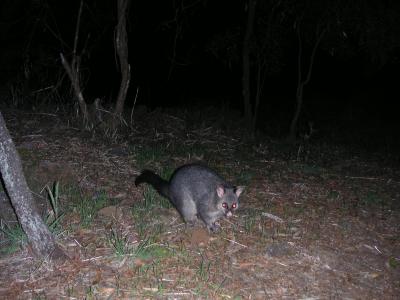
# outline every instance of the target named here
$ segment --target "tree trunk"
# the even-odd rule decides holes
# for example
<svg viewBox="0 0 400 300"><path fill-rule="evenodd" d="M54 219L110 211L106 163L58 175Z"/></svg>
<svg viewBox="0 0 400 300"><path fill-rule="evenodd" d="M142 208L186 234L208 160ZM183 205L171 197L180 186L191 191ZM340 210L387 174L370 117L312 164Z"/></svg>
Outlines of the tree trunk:
<svg viewBox="0 0 400 300"><path fill-rule="evenodd" d="M290 140L294 141L296 139L297 127L298 121L300 114L303 102L303 94L304 82L302 82L297 86L296 99L296 106L295 111L290 127L290 137L289 135Z"/></svg>
<svg viewBox="0 0 400 300"><path fill-rule="evenodd" d="M295 140L297 132L297 128L298 122L303 104L303 96L304 88L310 81L314 63L316 52L321 41L326 31L326 28L319 32L319 28L316 29L316 39L311 53L307 71L307 76L303 81L302 74L302 52L303 48L302 45L302 41L300 29L300 24L298 24L296 29L298 38L299 45L298 56L298 79L296 95L296 106L294 114L291 122L289 136L289 140Z"/></svg>
<svg viewBox="0 0 400 300"><path fill-rule="evenodd" d="M273 27L272 24L275 12L280 3L280 0L276 0L272 5L272 7L269 13L268 20L268 24L266 28L265 38L264 39L263 46L257 50L256 68L257 68L256 74L255 87L256 92L254 104L254 110L252 124L253 131L256 127L259 111L259 106L265 82L267 71L267 60L266 55L267 43L271 40Z"/></svg>
<svg viewBox="0 0 400 300"><path fill-rule="evenodd" d="M254 112L252 121L252 125L253 131L256 127L256 122L257 124L259 106L262 92L264 83L265 76L264 72L265 66L264 68L263 64L259 58L257 65L256 89L255 101L254 108Z"/></svg>
<svg viewBox="0 0 400 300"><path fill-rule="evenodd" d="M81 0L78 13L76 26L74 39L74 43L72 57L72 61L69 63L61 52L60 55L62 64L65 69L70 80L79 105L81 111L83 115L83 124L85 128L89 123L89 116L87 107L86 102L84 98L80 84L80 58L77 54L77 49L78 43L81 18L83 5L83 1Z"/></svg>
<svg viewBox="0 0 400 300"><path fill-rule="evenodd" d="M248 12L246 30L243 42L242 55L242 66L243 70L242 84L242 90L245 118L248 127L253 130L253 114L251 100L251 77L250 50L251 35L252 37L255 16L256 0L248 0Z"/></svg>
<svg viewBox="0 0 400 300"><path fill-rule="evenodd" d="M34 201L23 174L22 167L20 159L10 135L6 127L4 119L0 111L0 169L6 190L13 206L19 221L24 231L27 235L30 244L35 255L40 258L63 259L67 257L57 245L53 236L41 218L35 206Z"/></svg>
<svg viewBox="0 0 400 300"><path fill-rule="evenodd" d="M116 49L119 60L119 65L121 73L121 82L114 113L115 113L115 121L121 117L124 107L124 105L128 90L130 81L130 67L128 59L128 37L126 29L126 21L128 13L129 4L130 0L118 0L118 23L116 27L116 37L115 41Z"/></svg>

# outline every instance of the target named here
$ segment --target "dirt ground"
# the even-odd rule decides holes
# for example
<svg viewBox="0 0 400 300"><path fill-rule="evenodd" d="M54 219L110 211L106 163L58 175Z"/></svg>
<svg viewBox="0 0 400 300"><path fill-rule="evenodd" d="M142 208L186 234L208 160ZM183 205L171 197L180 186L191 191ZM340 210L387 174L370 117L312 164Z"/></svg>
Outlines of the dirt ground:
<svg viewBox="0 0 400 300"><path fill-rule="evenodd" d="M51 187L56 180L62 187L59 198L63 213L57 233L57 240L70 259L61 264L35 260L26 243L15 252L0 256L0 299L7 299L232 299L400 299L400 174L397 161L384 155L337 147L297 146L293 151L278 147L274 141L254 142L205 124L191 125L183 118L164 113L149 113L139 117L123 135L100 138L100 132L92 133L73 128L59 113L27 113L19 111L5 111L4 116L24 164L25 173L31 188L42 203L48 202L45 186ZM216 169L230 181L246 186L239 208L232 218L221 220L221 232L210 234L199 224L193 228L186 226L173 208L148 202L151 189L134 187L134 179L143 167L169 171L180 165L201 160ZM105 195L106 199L88 220L82 216L84 201L91 201L95 207ZM2 233L1 248L8 246Z"/></svg>

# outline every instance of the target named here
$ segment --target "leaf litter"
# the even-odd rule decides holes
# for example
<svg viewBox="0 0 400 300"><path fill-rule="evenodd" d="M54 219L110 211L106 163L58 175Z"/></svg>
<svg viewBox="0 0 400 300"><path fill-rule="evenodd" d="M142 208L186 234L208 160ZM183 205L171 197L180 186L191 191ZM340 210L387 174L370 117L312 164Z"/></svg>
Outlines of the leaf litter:
<svg viewBox="0 0 400 300"><path fill-rule="evenodd" d="M383 166L379 156L346 155L342 152L325 150L317 153L315 161L299 161L299 151L280 151L278 142L268 141L255 146L239 132L229 134L211 124L190 125L185 114L153 112L137 117L133 130L111 141L68 127L61 116L32 115L13 111L5 114L8 126L20 151L28 179L39 190L51 180L75 186L78 192L67 197L61 194L61 204L64 213L61 232L57 234L58 241L70 259L61 265L34 259L27 244L12 254L3 255L0 259L0 296L5 299L60 298L104 298L113 299L146 298L186 299L197 298L220 299L396 299L400 293L400 220L399 207L400 183L399 169L390 162ZM222 231L211 235L198 224L194 228L186 227L174 209L145 205L143 190L133 186L134 177L145 167L161 170L197 160L205 161L230 180L247 185L240 209L233 218L221 221ZM99 207L90 223L83 227L77 208L70 202L91 201ZM35 126L24 125L23 119L34 121ZM106 195L108 200L103 205L101 195Z"/></svg>

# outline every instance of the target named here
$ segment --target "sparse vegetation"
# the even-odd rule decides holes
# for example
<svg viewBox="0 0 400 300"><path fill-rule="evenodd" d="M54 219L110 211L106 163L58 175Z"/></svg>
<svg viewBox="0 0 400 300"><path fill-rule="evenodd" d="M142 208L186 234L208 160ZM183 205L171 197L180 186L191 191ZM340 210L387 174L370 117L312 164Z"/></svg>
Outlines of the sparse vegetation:
<svg viewBox="0 0 400 300"><path fill-rule="evenodd" d="M88 227L96 216L97 211L102 208L105 207L108 202L107 194L101 192L94 197L92 197L81 192L78 193L78 198L73 200L75 201L72 204L74 210L79 214L81 221L81 226Z"/></svg>
<svg viewBox="0 0 400 300"><path fill-rule="evenodd" d="M0 237L0 242L2 245L0 250L2 254L9 254L13 253L18 250L22 248L27 241L27 237L20 224L18 223L14 225L3 222L0 218L1 225L0 229L4 236L3 240ZM59 194L59 185L56 181L52 189L46 186L46 190L48 195L49 202L51 209L50 214L49 212L45 218L45 222L48 227L53 234L58 234L61 230L60 223L62 215L60 215Z"/></svg>
<svg viewBox="0 0 400 300"><path fill-rule="evenodd" d="M54 219L56 220L59 218L60 214L59 194L59 181L55 182L52 189L48 186L46 186L46 188L51 206L52 210L54 214Z"/></svg>
<svg viewBox="0 0 400 300"><path fill-rule="evenodd" d="M153 208L157 206L166 207L170 207L168 200L161 197L153 188L149 187L145 187L144 193L143 194L144 198L144 202L142 207L141 208L145 210L147 210Z"/></svg>
<svg viewBox="0 0 400 300"><path fill-rule="evenodd" d="M200 263L197 269L196 273L200 281L202 281L207 282L209 278L210 272L210 268L211 262L208 261L208 262L202 257L200 261Z"/></svg>
<svg viewBox="0 0 400 300"><path fill-rule="evenodd" d="M203 156L201 161L214 167L232 182L246 187L239 210L233 218L221 221L221 232L209 235L200 222L193 227L186 226L172 205L148 186L135 188L133 174L144 168L152 169L168 180L176 167L187 162L198 161L199 157L193 158L193 148L184 146L179 154L175 154L168 134L159 140L157 148L151 143L152 132L148 133L150 142L131 149L126 157L111 158L101 152L95 153L91 159L80 160L94 151L90 143L77 143L74 147L56 155L78 167L80 183L70 180L68 184L57 183L47 186L46 191L50 211L47 215L49 225L54 226L60 242L71 256L81 263L67 269L57 294L69 297L172 298L243 299L251 297L277 298L277 286L282 285L282 277L287 283L285 296L290 297L317 295L320 290L312 285L295 284L300 273L303 281L305 273L318 284L325 285L317 278L326 278L335 283L335 289L324 286L325 295L336 295L338 287L347 298L355 296L353 289L358 284L351 284L351 290L341 276L351 271L360 283L378 285L389 284L398 270L398 258L389 249L396 238L394 225L398 217L393 201L397 188L394 172L389 176L393 181L382 180L377 176L351 176L352 170L363 173L359 160L346 160L346 151L335 148L328 155L329 147L309 144L307 157L298 156L298 147L283 146L285 153L276 143L274 147L259 146L251 153L249 144L235 147L236 142L210 131L207 147L200 149L213 156ZM373 274L356 262L361 252L378 269L383 261L374 259L390 252L384 261L387 270ZM14 241L14 255L23 255L15 251L24 248L22 231L11 231L3 225L1 245L7 236ZM52 273L41 273L39 269L37 285L44 286L53 282ZM189 141L204 137L204 132L193 129ZM183 146L187 141L178 129L173 135L176 146L179 136ZM357 295L375 295L375 289L357 290ZM46 158L57 152L50 140L47 145L49 153ZM26 152L25 159L38 161L35 165L40 166L40 159ZM346 265L335 265L337 260L346 260ZM162 136L163 124L159 124L158 136ZM326 273L327 264L333 270L341 270ZM380 243L371 244L371 236ZM387 229L376 229L384 223ZM236 153L240 155L240 161L235 161ZM109 207L110 214L101 212ZM381 236L383 230L387 233L387 238ZM395 292L396 287L391 284L390 289ZM370 163L365 170L371 172Z"/></svg>
<svg viewBox="0 0 400 300"><path fill-rule="evenodd" d="M400 134L398 117L400 46L400 1L331 0L209 1L192 0L164 1L0 1L0 170L0 299L394 299L400 296ZM206 164L231 183L245 188L238 205L236 196L220 186L203 194L195 190L202 203L214 196L227 196L218 207L234 211L232 217L187 225L172 204L147 185L135 186L135 177L147 168L167 180L177 167L192 163ZM179 190L189 198L189 188ZM192 180L199 177L182 172Z"/></svg>
<svg viewBox="0 0 400 300"><path fill-rule="evenodd" d="M142 146L134 149L134 153L137 165L141 168L145 168L147 166L151 166L155 163L159 161L166 156L166 152L163 146L157 145L150 146L144 145Z"/></svg>
<svg viewBox="0 0 400 300"><path fill-rule="evenodd" d="M111 246L115 254L116 255L120 257L126 255L130 254L132 251L132 247L129 243L129 242L125 236L123 236L123 233L113 228L110 230L107 238L109 243Z"/></svg>
<svg viewBox="0 0 400 300"><path fill-rule="evenodd" d="M256 211L249 211L248 213L242 216L243 220L243 228L246 233L249 233L254 232L255 227L258 223L259 225L259 219L258 212Z"/></svg>
<svg viewBox="0 0 400 300"><path fill-rule="evenodd" d="M1 247L0 248L1 254L9 254L13 253L18 250L27 242L27 238L21 226L22 225L17 224L16 226L12 226L2 223L1 224L1 229L0 227L1 232L3 235L3 237L0 242Z"/></svg>

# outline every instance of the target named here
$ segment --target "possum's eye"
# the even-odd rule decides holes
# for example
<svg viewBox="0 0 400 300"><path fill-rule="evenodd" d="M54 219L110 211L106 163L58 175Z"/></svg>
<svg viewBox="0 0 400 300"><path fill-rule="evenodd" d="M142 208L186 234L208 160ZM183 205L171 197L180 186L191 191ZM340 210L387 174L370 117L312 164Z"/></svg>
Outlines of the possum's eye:
<svg viewBox="0 0 400 300"><path fill-rule="evenodd" d="M222 207L226 209L228 208L228 207L227 203L223 202L225 203L222 203Z"/></svg>
<svg viewBox="0 0 400 300"><path fill-rule="evenodd" d="M237 205L238 204L234 203L232 205L232 209L236 209Z"/></svg>

